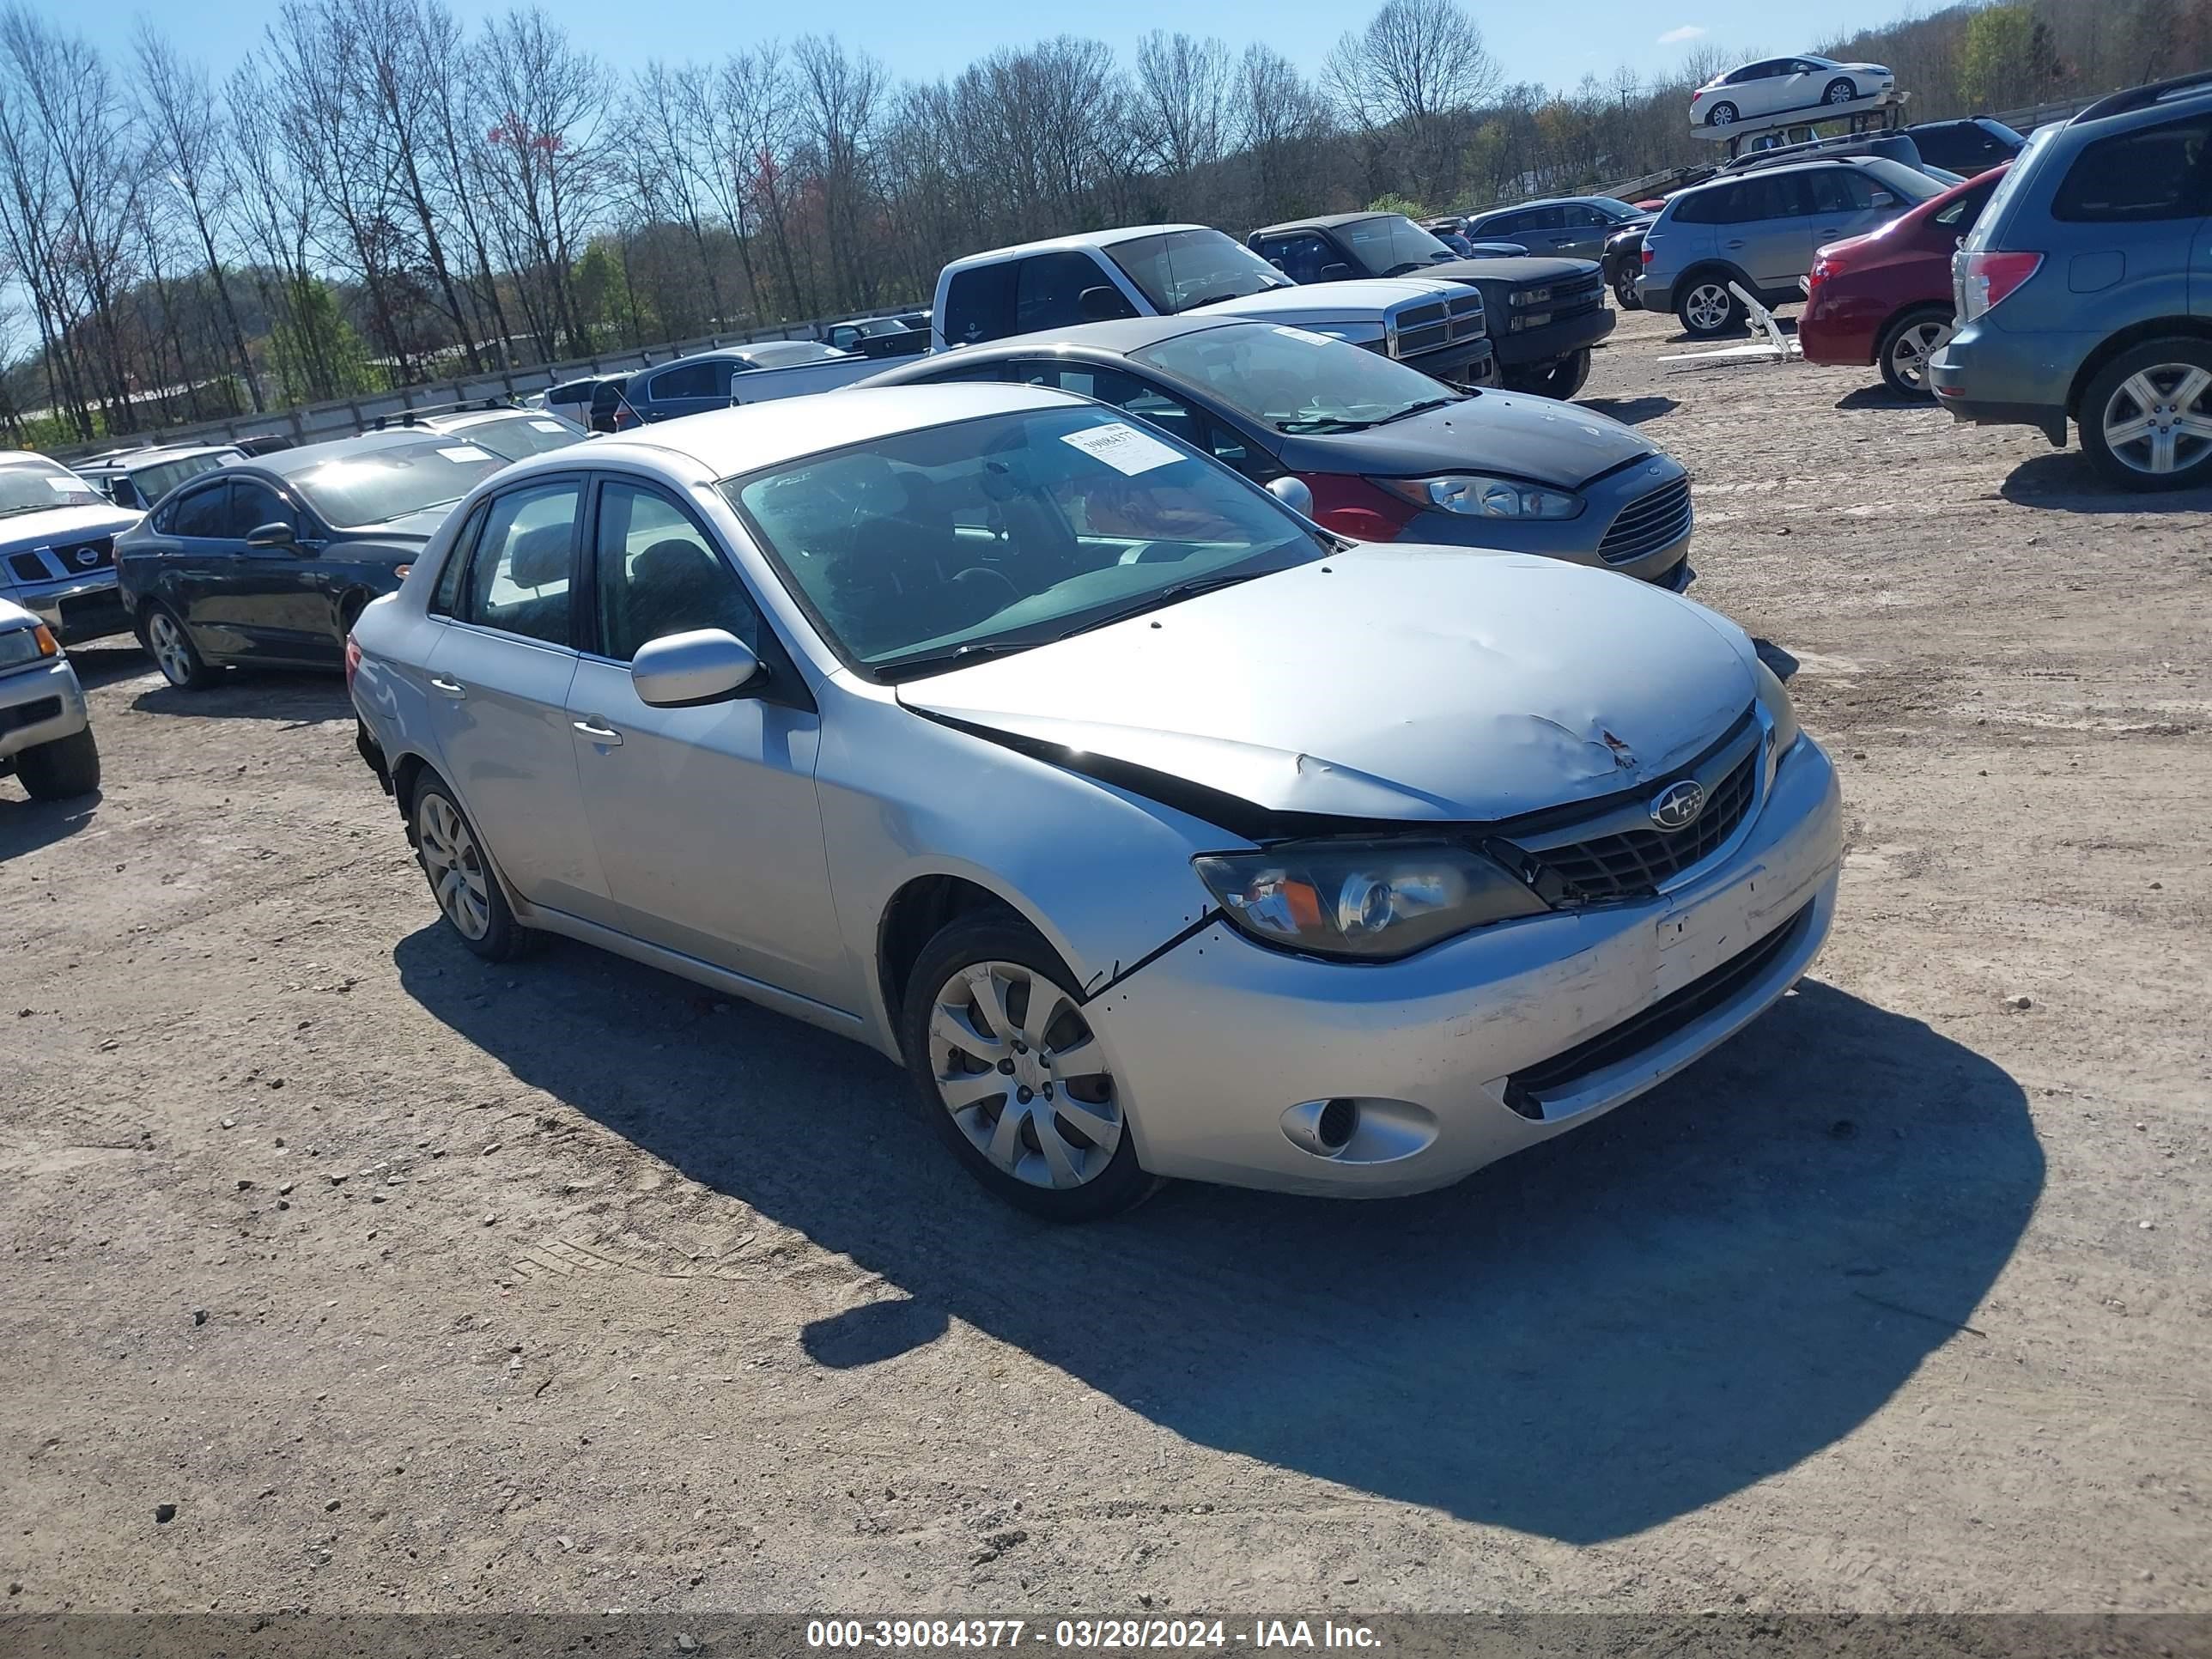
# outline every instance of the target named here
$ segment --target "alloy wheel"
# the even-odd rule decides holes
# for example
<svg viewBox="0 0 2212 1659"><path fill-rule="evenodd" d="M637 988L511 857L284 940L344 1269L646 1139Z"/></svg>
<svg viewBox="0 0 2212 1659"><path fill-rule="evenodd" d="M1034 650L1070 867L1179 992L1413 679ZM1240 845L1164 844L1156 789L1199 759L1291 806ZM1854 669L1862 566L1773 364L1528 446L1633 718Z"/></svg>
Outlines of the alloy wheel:
<svg viewBox="0 0 2212 1659"><path fill-rule="evenodd" d="M1916 393L1927 392L1929 361L1950 337L1953 331L1948 323L1928 320L1901 330L1891 344L1890 367L1899 384Z"/></svg>
<svg viewBox="0 0 2212 1659"><path fill-rule="evenodd" d="M148 644L163 676L172 685L184 687L192 680L194 671L191 650L179 624L165 611L155 611L147 621Z"/></svg>
<svg viewBox="0 0 2212 1659"><path fill-rule="evenodd" d="M2207 393L2212 393L2212 373L2194 365L2174 363L2147 368L2124 380L2107 401L2102 415L2102 437L2112 457L2134 472L2164 477L2194 466L2212 453L2212 408L2207 408Z"/></svg>
<svg viewBox="0 0 2212 1659"><path fill-rule="evenodd" d="M1725 326L1732 310L1732 297L1723 285L1709 283L1697 285L1692 289L1685 307L1687 319L1692 327L1702 331L1715 331Z"/></svg>
<svg viewBox="0 0 2212 1659"><path fill-rule="evenodd" d="M1839 80L1829 85L1826 95L1826 101L1831 105L1838 105L1852 100L1857 95L1854 86L1848 82Z"/></svg>
<svg viewBox="0 0 2212 1659"><path fill-rule="evenodd" d="M458 811L441 795L431 793L423 798L416 830L420 859L442 913L467 939L481 940L489 930L491 918L487 872L471 834Z"/></svg>
<svg viewBox="0 0 2212 1659"><path fill-rule="evenodd" d="M935 994L928 1030L928 1053L939 1099L966 1139L997 1168L1030 1186L1059 1189L1082 1187L1106 1170L1122 1138L1124 1121L1100 1045L1072 996L1049 978L1018 963L994 960L963 966L950 975Z"/></svg>
<svg viewBox="0 0 2212 1659"><path fill-rule="evenodd" d="M1732 105L1723 104L1715 107L1709 115L1709 125L1717 127L1723 127L1733 125L1736 118L1736 112Z"/></svg>

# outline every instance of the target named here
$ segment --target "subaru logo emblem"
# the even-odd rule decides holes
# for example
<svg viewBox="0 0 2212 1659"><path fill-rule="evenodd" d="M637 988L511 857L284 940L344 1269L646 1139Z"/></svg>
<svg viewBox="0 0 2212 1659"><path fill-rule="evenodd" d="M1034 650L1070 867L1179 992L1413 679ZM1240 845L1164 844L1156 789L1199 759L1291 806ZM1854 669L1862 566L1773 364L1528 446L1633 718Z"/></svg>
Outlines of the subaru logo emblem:
<svg viewBox="0 0 2212 1659"><path fill-rule="evenodd" d="M1705 804L1705 788L1694 780L1686 779L1673 783L1650 802L1647 813L1655 825L1663 832L1673 833L1686 828L1699 817Z"/></svg>

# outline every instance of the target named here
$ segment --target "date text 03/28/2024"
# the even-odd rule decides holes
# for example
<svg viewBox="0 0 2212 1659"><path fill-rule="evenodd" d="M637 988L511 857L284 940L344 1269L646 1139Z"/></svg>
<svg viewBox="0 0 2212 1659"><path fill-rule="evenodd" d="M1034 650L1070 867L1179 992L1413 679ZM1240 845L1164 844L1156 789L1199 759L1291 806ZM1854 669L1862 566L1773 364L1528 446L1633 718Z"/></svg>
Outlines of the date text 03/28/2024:
<svg viewBox="0 0 2212 1659"><path fill-rule="evenodd" d="M1380 1635L1361 1624L1326 1620L1255 1619L1241 1626L1217 1619L1193 1618L1020 1620L1016 1619L810 1620L805 1636L810 1648L825 1650L940 1650L1045 1644L1060 1650L1188 1651L1243 1648L1261 1650L1324 1649L1374 1650L1381 1646Z"/></svg>

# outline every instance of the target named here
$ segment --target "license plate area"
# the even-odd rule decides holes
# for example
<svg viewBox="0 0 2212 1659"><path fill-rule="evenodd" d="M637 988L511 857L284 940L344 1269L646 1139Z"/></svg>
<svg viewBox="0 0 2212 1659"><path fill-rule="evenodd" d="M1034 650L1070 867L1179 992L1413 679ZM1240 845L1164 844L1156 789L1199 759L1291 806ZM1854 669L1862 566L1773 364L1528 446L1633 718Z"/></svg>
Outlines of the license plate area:
<svg viewBox="0 0 2212 1659"><path fill-rule="evenodd" d="M1657 950L1654 990L1663 996L1738 954L1753 942L1760 923L1771 908L1775 884L1765 866L1745 872L1726 886L1698 894L1671 908L1654 924Z"/></svg>

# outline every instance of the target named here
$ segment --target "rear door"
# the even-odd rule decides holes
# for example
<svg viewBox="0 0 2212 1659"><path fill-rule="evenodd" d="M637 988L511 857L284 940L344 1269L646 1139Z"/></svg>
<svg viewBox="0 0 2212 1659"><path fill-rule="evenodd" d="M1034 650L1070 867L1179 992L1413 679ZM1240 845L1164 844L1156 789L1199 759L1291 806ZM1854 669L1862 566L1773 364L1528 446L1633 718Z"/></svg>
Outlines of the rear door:
<svg viewBox="0 0 2212 1659"><path fill-rule="evenodd" d="M584 480L580 475L536 477L489 499L460 580L441 599L449 617L428 663L433 719L447 776L509 883L524 901L586 917L605 910L605 890L582 805L567 700L579 663L574 639Z"/></svg>
<svg viewBox="0 0 2212 1659"><path fill-rule="evenodd" d="M607 921L623 932L775 988L848 1012L858 1006L856 977L836 923L814 781L820 724L811 696L713 534L678 500L643 480L602 479L591 552L596 628L568 696L568 721L586 810L607 889ZM691 708L655 708L638 699L628 667L638 647L671 634L713 628L735 634L763 659L767 677L755 693Z"/></svg>
<svg viewBox="0 0 2212 1659"><path fill-rule="evenodd" d="M186 604L185 618L205 651L234 659L264 653L267 645L260 632L264 619L256 600L258 557L249 555L245 541L246 526L240 525L232 501L233 481L219 481L180 497L172 521L186 560L177 568L177 590Z"/></svg>
<svg viewBox="0 0 2212 1659"><path fill-rule="evenodd" d="M2071 297L2073 326L2108 333L2128 320L2156 315L2212 314L2212 117L2199 115L2136 129L2088 144L2075 156L2053 192L2050 216L2067 228L2057 240L2067 251L2052 256L2065 262L2060 282L2048 286ZM2124 283L2124 315L2104 314L2094 295L2110 295Z"/></svg>
<svg viewBox="0 0 2212 1659"><path fill-rule="evenodd" d="M728 407L733 365L728 359L708 359L675 363L655 373L647 383L644 401L640 406L647 419L655 422Z"/></svg>
<svg viewBox="0 0 2212 1659"><path fill-rule="evenodd" d="M1811 249L1868 232L1908 210L1908 206L1888 190L1879 189L1877 179L1856 167L1833 167L1803 175L1812 213Z"/></svg>
<svg viewBox="0 0 2212 1659"><path fill-rule="evenodd" d="M1553 246L1561 256L1596 261L1601 259L1605 240L1613 226L1596 209L1586 204L1571 203L1560 206L1563 227Z"/></svg>
<svg viewBox="0 0 2212 1659"><path fill-rule="evenodd" d="M1778 172L1744 175L1736 186L1740 217L1737 224L1723 228L1722 249L1741 266L1763 290L1795 290L1799 278L1810 270L1813 240L1813 223L1810 193L1802 173Z"/></svg>

